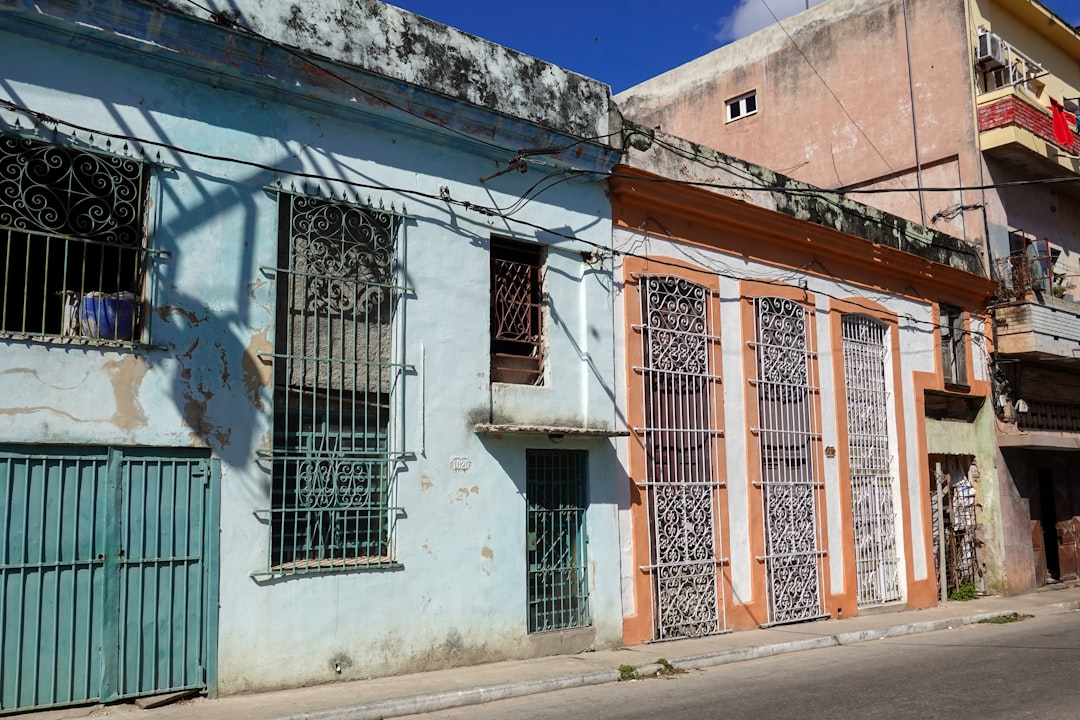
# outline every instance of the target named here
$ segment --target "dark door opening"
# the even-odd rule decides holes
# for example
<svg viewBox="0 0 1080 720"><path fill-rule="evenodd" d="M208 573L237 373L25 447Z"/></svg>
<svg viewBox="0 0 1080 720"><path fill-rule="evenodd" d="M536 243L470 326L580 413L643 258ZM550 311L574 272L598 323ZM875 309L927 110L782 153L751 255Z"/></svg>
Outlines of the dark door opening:
<svg viewBox="0 0 1080 720"><path fill-rule="evenodd" d="M1043 543L1046 560L1046 566L1049 577L1055 580L1059 580L1061 576L1057 530L1057 516L1053 478L1051 469L1040 469L1038 473L1040 508L1040 522L1042 527Z"/></svg>

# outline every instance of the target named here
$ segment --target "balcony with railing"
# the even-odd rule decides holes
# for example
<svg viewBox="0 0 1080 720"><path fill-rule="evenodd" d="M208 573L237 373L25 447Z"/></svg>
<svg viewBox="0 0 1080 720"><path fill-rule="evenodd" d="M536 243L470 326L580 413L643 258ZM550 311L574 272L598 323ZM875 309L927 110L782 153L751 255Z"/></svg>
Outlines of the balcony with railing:
<svg viewBox="0 0 1080 720"><path fill-rule="evenodd" d="M1016 413L1018 427L1023 430L1032 431L1080 432L1080 404L1074 403L1050 402L1033 400L1024 402L1021 406L1024 410Z"/></svg>
<svg viewBox="0 0 1080 720"><path fill-rule="evenodd" d="M995 325L997 350L1000 354L1030 359L1076 360L1080 365L1080 302L1072 294L1073 290L1054 274L1052 258L1044 242L1031 244L1028 249L997 260L994 267L998 288L992 310Z"/></svg>
<svg viewBox="0 0 1080 720"><path fill-rule="evenodd" d="M979 37L974 67L977 90L977 119L981 150L986 154L1050 176L1063 176L1080 173L1080 132L1074 118L1069 121L1070 132L1067 136L1055 130L1055 112L1052 108L1051 97L1062 102L1063 118L1080 113L1080 91L1048 72L1041 63L1029 57L992 33L984 31Z"/></svg>

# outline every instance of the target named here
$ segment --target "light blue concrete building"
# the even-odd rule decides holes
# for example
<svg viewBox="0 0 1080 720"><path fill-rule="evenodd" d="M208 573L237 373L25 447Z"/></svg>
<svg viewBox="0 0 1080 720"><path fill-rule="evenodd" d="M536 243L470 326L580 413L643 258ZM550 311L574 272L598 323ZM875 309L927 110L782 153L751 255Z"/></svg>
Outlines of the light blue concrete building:
<svg viewBox="0 0 1080 720"><path fill-rule="evenodd" d="M607 86L371 0L188 2L2 0L0 9L0 414L0 712L195 688L234 693L619 644L622 630L617 484L623 476L611 438L626 428L614 405L617 355L613 342L611 223L604 176L620 157L609 137L610 92Z"/></svg>

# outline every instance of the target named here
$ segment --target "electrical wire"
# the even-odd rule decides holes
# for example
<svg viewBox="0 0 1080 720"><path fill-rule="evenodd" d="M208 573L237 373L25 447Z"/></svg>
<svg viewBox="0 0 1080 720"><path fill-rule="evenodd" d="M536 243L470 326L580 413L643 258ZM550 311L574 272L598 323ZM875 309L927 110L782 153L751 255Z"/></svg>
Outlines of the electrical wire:
<svg viewBox="0 0 1080 720"><path fill-rule="evenodd" d="M855 129L859 132L890 171L895 174L897 172L861 127L855 120L839 97L833 90L802 49L785 27L769 5L767 0L759 0L773 18L777 25L800 55L838 105ZM920 199L909 189L905 189L918 204Z"/></svg>
<svg viewBox="0 0 1080 720"><path fill-rule="evenodd" d="M27 108L4 98L0 98L0 106L25 114L44 124L61 125L93 135L162 148L175 153L259 169L278 175L337 183L353 187L394 192L455 205L512 223L540 231L551 236L580 243L604 254L638 259L662 266L680 269L692 269L685 264L653 256L620 250L564 232L502 213L499 209L453 198L447 193L435 194L413 189L348 180L343 178L280 168L248 160L202 152L155 140L119 133L104 131L84 126ZM760 277L741 276L728 268L726 273L709 268L709 272L721 277L737 281L752 280L781 287L792 287L790 282L764 276ZM566 171L576 177L587 175L618 177L614 172ZM850 302L850 297L843 297L816 290L815 295ZM908 317L910 323L937 327L936 323ZM668 179L632 176L633 180L664 181ZM967 330L968 334L988 339L984 332ZM879 308L853 303L857 307L876 312ZM705 184L691 181L671 181L678 184L699 185ZM535 183L528 193L551 176L546 176ZM527 202L531 202L538 193L534 193ZM568 177L557 181L563 183Z"/></svg>

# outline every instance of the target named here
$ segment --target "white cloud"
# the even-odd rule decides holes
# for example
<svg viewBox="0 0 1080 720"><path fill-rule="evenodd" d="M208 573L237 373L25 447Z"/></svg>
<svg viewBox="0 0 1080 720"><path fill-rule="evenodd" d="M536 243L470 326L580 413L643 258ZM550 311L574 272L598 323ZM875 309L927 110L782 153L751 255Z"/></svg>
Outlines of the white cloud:
<svg viewBox="0 0 1080 720"><path fill-rule="evenodd" d="M775 23L776 19L783 20L807 8L807 0L740 0L730 14L720 20L719 30L714 38L721 43L727 43L741 38ZM810 6L819 5L824 0L810 0Z"/></svg>

